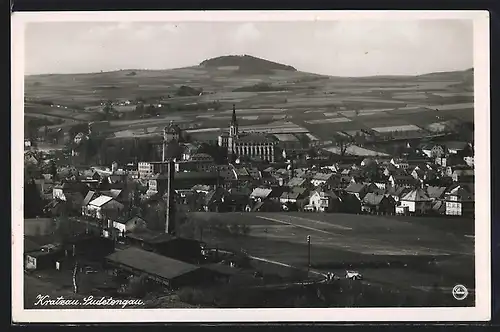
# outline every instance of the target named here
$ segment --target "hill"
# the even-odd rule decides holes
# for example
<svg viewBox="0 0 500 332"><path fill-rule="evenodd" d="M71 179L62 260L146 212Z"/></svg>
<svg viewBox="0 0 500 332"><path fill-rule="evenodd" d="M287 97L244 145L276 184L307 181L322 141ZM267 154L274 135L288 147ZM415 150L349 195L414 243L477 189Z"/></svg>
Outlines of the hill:
<svg viewBox="0 0 500 332"><path fill-rule="evenodd" d="M419 75L418 78L426 79L426 80L430 79L443 80L458 80L466 82L468 81L472 82L474 74L474 70L475 69L471 68L466 70L460 71L436 72Z"/></svg>
<svg viewBox="0 0 500 332"><path fill-rule="evenodd" d="M336 77L299 71L294 67L246 55L248 56L224 56L205 60L199 65L174 69L155 70L133 69L94 73L35 75L25 77L25 117L36 123L43 121L49 125L49 129L56 129L82 122L99 120L102 115L99 111L103 102L111 101L120 118L111 121L111 128L116 137L131 137L139 135L151 135L160 130L162 125L175 121L193 130L200 130L199 135L211 141L214 132L202 130L226 127L234 104L240 112L242 126L261 126L285 119L325 140L331 139L332 133L339 130L347 132L360 129L414 125L425 127L437 121L436 114L426 111L425 107L432 109L441 108L439 117L444 121L448 119L473 119L473 70L435 73L412 76ZM137 112L137 104L155 105L153 114Z"/></svg>
<svg viewBox="0 0 500 332"><path fill-rule="evenodd" d="M298 71L294 67L247 55L240 56L236 55L230 55L228 56L222 56L206 60L200 63L200 66L208 68L231 67L237 67L236 72L243 74L269 74L276 70L291 71L293 72Z"/></svg>

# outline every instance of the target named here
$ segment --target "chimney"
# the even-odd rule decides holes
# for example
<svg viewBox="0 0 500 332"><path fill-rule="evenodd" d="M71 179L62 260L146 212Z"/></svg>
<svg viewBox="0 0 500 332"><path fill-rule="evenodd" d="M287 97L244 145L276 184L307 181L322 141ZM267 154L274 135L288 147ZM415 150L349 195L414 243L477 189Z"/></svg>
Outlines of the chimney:
<svg viewBox="0 0 500 332"><path fill-rule="evenodd" d="M173 160L169 160L167 166L167 177L166 200L166 218L165 233L171 234L175 234L175 206L173 186L175 168Z"/></svg>

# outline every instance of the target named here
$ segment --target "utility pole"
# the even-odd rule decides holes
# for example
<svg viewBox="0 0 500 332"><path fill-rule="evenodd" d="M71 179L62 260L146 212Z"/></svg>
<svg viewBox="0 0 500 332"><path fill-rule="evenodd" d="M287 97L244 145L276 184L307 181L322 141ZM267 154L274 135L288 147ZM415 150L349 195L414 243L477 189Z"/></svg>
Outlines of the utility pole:
<svg viewBox="0 0 500 332"><path fill-rule="evenodd" d="M308 261L307 270L309 274L311 263L311 238L309 234L307 237L308 253Z"/></svg>

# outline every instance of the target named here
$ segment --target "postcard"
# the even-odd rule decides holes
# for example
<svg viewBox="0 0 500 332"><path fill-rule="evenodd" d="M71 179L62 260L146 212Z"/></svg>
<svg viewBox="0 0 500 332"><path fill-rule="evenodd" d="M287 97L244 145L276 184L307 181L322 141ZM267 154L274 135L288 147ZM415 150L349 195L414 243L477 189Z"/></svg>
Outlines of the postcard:
<svg viewBox="0 0 500 332"><path fill-rule="evenodd" d="M491 318L490 205L489 13L485 11L190 11L184 12L21 12L12 15L12 305L14 322L76 323L139 322L289 322L485 321Z"/></svg>

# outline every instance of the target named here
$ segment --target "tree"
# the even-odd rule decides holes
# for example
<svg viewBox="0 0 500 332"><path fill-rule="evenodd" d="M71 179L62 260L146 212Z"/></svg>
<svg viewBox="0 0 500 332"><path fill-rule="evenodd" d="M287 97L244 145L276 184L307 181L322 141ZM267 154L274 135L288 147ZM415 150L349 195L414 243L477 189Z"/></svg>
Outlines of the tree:
<svg viewBox="0 0 500 332"><path fill-rule="evenodd" d="M344 157L346 154L347 150L352 144L352 139L348 138L349 137L341 136L340 135L335 139L337 147L339 148L340 156Z"/></svg>
<svg viewBox="0 0 500 332"><path fill-rule="evenodd" d="M37 187L33 179L32 179L25 183L24 188L24 214L25 218L33 218L42 215L43 211L43 201L41 197Z"/></svg>

